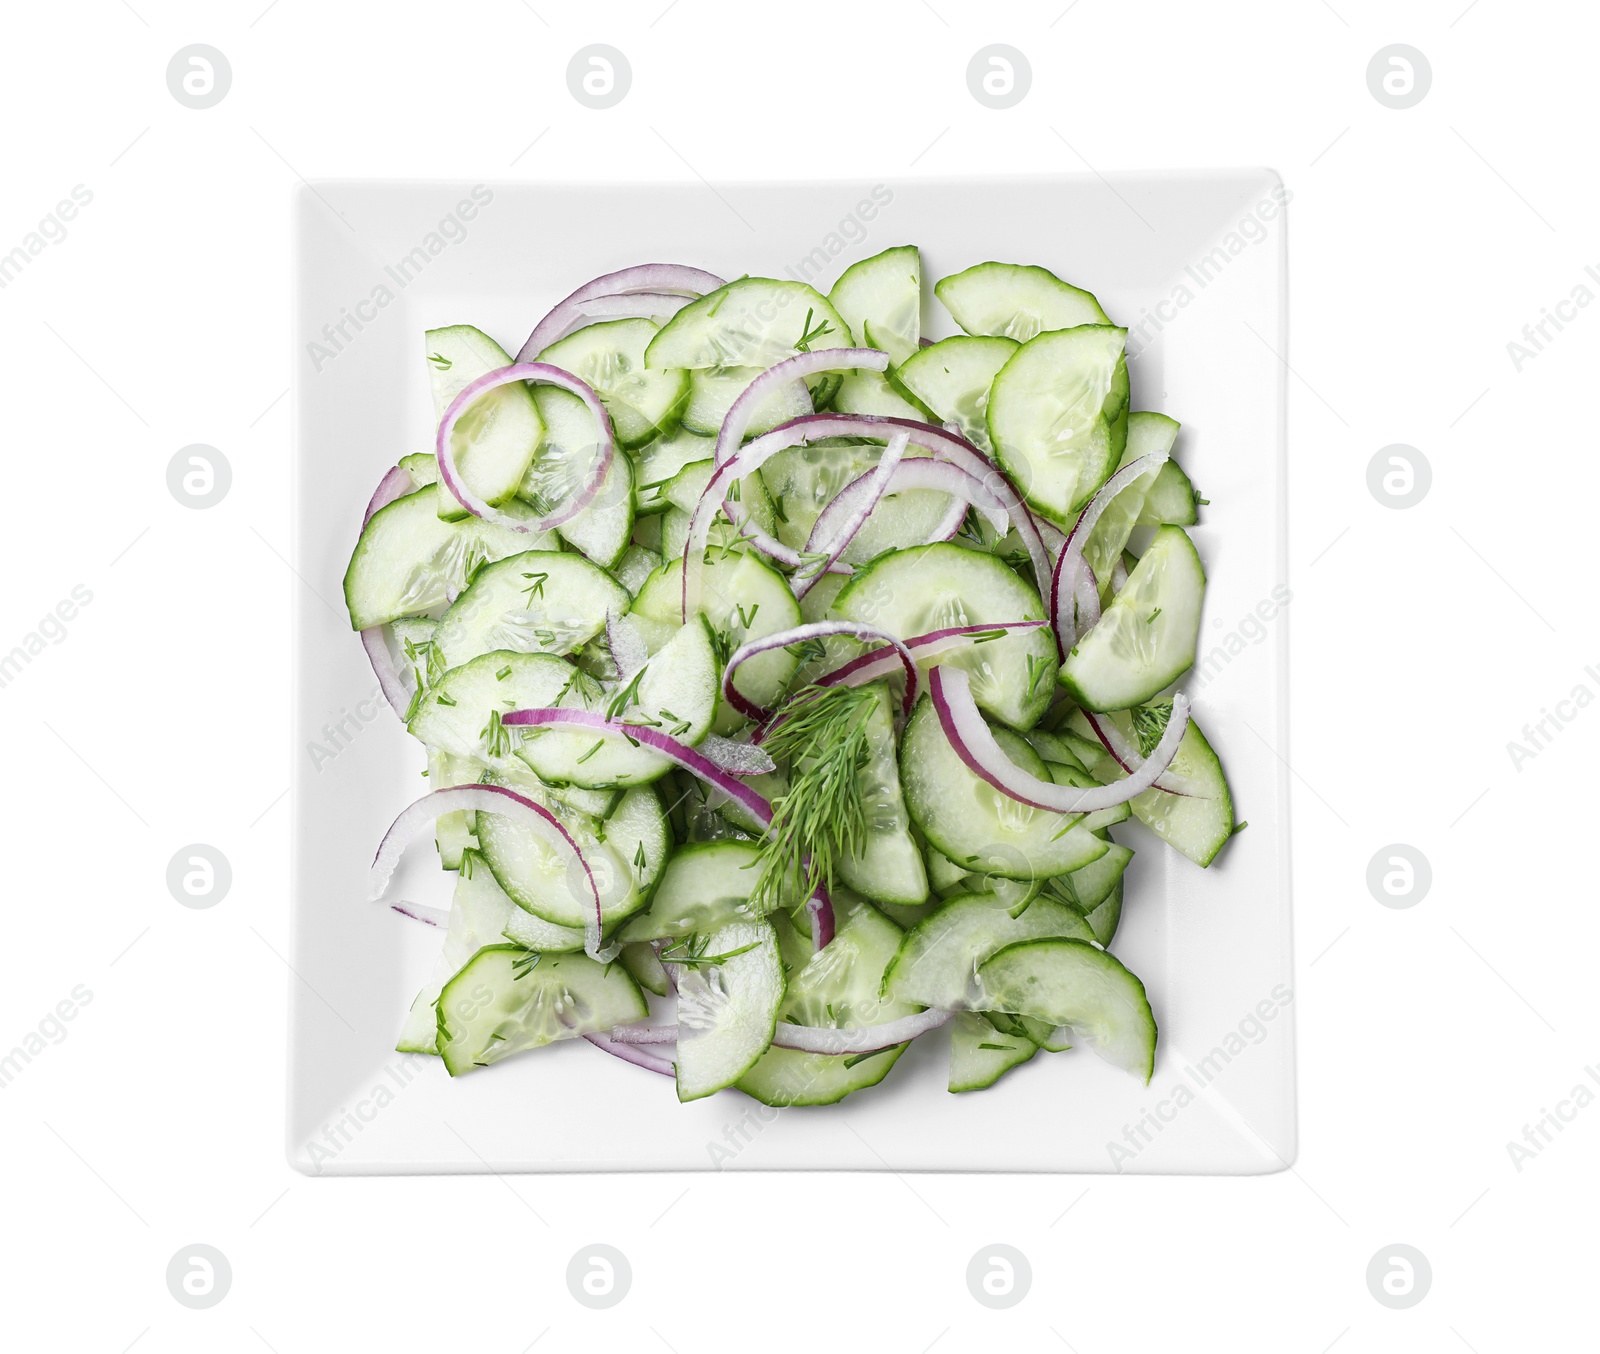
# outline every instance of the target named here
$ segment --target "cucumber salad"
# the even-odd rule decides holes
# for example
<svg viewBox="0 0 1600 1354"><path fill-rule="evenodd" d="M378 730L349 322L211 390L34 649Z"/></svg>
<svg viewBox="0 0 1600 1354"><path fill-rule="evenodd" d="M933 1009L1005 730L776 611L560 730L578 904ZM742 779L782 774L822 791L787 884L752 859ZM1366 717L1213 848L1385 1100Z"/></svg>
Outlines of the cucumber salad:
<svg viewBox="0 0 1600 1354"><path fill-rule="evenodd" d="M914 1039L948 1025L950 1091L984 1089L1021 1063L1078 1045L1149 1082L1158 1032L1144 984L1112 952L1132 849L1112 833L1133 817L1200 868L1211 864L1236 829L1229 786L1179 684L1195 657L1206 571L1188 532L1202 502L1172 451L1180 426L1162 413L1131 412L1125 336L1091 295L1038 266L985 262L938 281L932 292L961 333L926 339L920 251L905 245L852 265L825 296L805 283L647 263L589 281L541 318L515 357L470 324L427 331L422 354L438 422L432 451L403 456L372 494L343 585L351 619L393 710L425 750L428 792L400 814L376 850L370 896L443 931L443 956L405 1018L398 1049L438 1056L452 1077L572 1037L673 1082L683 1102L733 1087L771 1106L828 1104L881 1082ZM402 852L428 835L455 884L448 912L387 896Z"/></svg>

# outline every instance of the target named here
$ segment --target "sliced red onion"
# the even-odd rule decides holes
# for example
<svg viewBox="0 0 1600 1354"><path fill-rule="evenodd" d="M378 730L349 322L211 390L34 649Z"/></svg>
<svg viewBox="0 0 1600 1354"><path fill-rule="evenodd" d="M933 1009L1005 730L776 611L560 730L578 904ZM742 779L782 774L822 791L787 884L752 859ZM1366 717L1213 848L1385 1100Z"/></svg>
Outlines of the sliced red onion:
<svg viewBox="0 0 1600 1354"><path fill-rule="evenodd" d="M1106 480L1077 519L1057 559L1051 578L1052 613L1056 619L1059 655L1062 660L1089 626L1079 626L1065 611L1064 600L1078 596L1083 553L1089 536L1100 517L1118 493L1143 475L1157 471L1169 458L1169 452L1157 451L1138 458L1120 469ZM1098 621L1098 587L1093 610Z"/></svg>
<svg viewBox="0 0 1600 1354"><path fill-rule="evenodd" d="M645 1049L616 1039L605 1033L589 1033L582 1036L587 1041L611 1055L644 1069L670 1077L675 1077L675 1068L671 1061Z"/></svg>
<svg viewBox="0 0 1600 1354"><path fill-rule="evenodd" d="M648 648L636 625L628 615L611 610L608 614L606 627L609 652L618 672L618 680L625 682L646 665L649 659Z"/></svg>
<svg viewBox="0 0 1600 1354"><path fill-rule="evenodd" d="M730 655L723 675L723 693L728 702L749 719L763 721L771 718L774 712L757 705L738 691L733 682L733 675L743 663L760 654L841 634L856 639L879 641L888 647L883 651L891 656L892 661L884 673L843 683L856 686L899 667L906 673L907 688L903 704L907 715L915 704L918 679L916 663L906 645L883 629L862 623L845 621L821 621L790 628L747 642Z"/></svg>
<svg viewBox="0 0 1600 1354"><path fill-rule="evenodd" d="M508 788L484 783L439 789L429 793L403 810L383 837L369 872L369 899L381 899L408 844L444 814L461 810L482 811L517 819L581 866L594 902L595 919L586 926L585 951L601 962L611 962L621 947L600 948L602 909L600 894L587 859L564 826L547 809Z"/></svg>
<svg viewBox="0 0 1600 1354"><path fill-rule="evenodd" d="M1098 623L1101 613L1098 581L1086 560L1079 559L1074 587L1070 590L1065 587L1067 579L1059 568L1052 574L1049 601L1057 641L1058 661L1064 663L1075 640Z"/></svg>
<svg viewBox="0 0 1600 1354"><path fill-rule="evenodd" d="M969 505L980 499L988 508L997 504L992 495L963 469L946 461L918 458L894 463L886 480L876 479L883 463L844 486L819 515L807 543L806 554L819 554L828 549L827 541L838 543L829 556L826 571L854 573L853 567L839 559L878 503L886 495L921 489L942 492L951 497L951 508L933 531L930 542L951 539L962 527ZM819 565L817 571L795 586L796 595L803 596L821 576L823 567ZM1004 508L1000 508L1001 520L1005 520Z"/></svg>
<svg viewBox="0 0 1600 1354"><path fill-rule="evenodd" d="M696 298L657 292L635 292L597 297L575 304L564 313L564 322L543 347L547 347L590 323L636 318L654 319L671 317ZM532 353L526 360L532 360L538 353Z"/></svg>
<svg viewBox="0 0 1600 1354"><path fill-rule="evenodd" d="M772 1042L774 1046L818 1054L838 1055L874 1052L905 1043L948 1022L955 1012L931 1009L879 1025L850 1028L814 1027L778 1022Z"/></svg>
<svg viewBox="0 0 1600 1354"><path fill-rule="evenodd" d="M900 430L892 436L876 466L846 488L860 486L844 510L835 514L825 523L823 519L830 516L827 508L819 516L807 541L806 555L822 559L804 565L791 581L796 597L803 598L820 578L836 564L881 500L904 455L910 435ZM840 502L841 494L828 508Z"/></svg>
<svg viewBox="0 0 1600 1354"><path fill-rule="evenodd" d="M409 471L399 465L390 469L380 481L370 498L363 517L363 529L369 523L374 514L384 507L411 492L414 487L414 481Z"/></svg>
<svg viewBox="0 0 1600 1354"><path fill-rule="evenodd" d="M436 456L440 477L447 490L475 517L525 533L535 533L563 525L589 505L604 482L617 451L611 419L595 391L582 380L548 363L520 362L490 372L466 385L452 401L439 425L436 441ZM597 455L583 488L552 513L535 520L520 520L499 512L469 489L459 478L455 462L451 435L462 414L480 394L516 381L554 385L580 397L595 418L597 431Z"/></svg>
<svg viewBox="0 0 1600 1354"><path fill-rule="evenodd" d="M754 744L728 739L715 734L707 734L699 745L699 750L714 764L731 775L745 777L764 775L776 771L776 766L769 754Z"/></svg>
<svg viewBox="0 0 1600 1354"><path fill-rule="evenodd" d="M1086 710L1082 712L1104 748L1125 772L1131 775L1143 766L1143 759L1137 748L1128 741L1114 722L1103 715ZM1168 770L1155 780L1154 787L1169 793L1185 797L1194 797L1197 792L1186 782Z"/></svg>
<svg viewBox="0 0 1600 1354"><path fill-rule="evenodd" d="M1031 775L1012 762L1000 747L973 700L966 672L958 668L936 667L931 674L930 686L934 707L947 738L965 765L976 775L1011 798L1035 808L1067 814L1092 812L1124 803L1151 786L1172 761L1189 721L1189 700L1183 693L1175 695L1165 733L1149 759L1126 778L1108 785L1089 787L1059 786Z"/></svg>
<svg viewBox="0 0 1600 1354"><path fill-rule="evenodd" d="M448 926L450 914L449 910L409 901L404 900L390 905L391 909L401 915L431 926L444 928Z"/></svg>
<svg viewBox="0 0 1600 1354"><path fill-rule="evenodd" d="M361 641L383 694L403 722L406 717L410 704L410 697L395 667L383 625L376 625L360 632Z"/></svg>
<svg viewBox="0 0 1600 1354"><path fill-rule="evenodd" d="M518 354L518 362L531 361L557 338L579 306L596 298L641 291L688 294L692 298L726 285L722 278L708 272L683 265L643 264L597 277L576 290L556 305L536 326Z"/></svg>
<svg viewBox="0 0 1600 1354"><path fill-rule="evenodd" d="M714 451L714 466L721 467L739 451L752 418L763 401L777 388L825 372L858 369L884 371L890 362L887 353L871 348L829 348L799 354L776 364L755 378L729 408L721 424Z"/></svg>
<svg viewBox="0 0 1600 1354"><path fill-rule="evenodd" d="M902 644L916 663L924 663L951 649L966 647L975 641L973 637L993 634L997 631L1018 631L1036 629L1044 625L1043 620L967 625L943 629L906 639ZM864 653L817 679L817 685L862 685L891 674L905 662L897 641L891 641L891 645Z"/></svg>
<svg viewBox="0 0 1600 1354"><path fill-rule="evenodd" d="M586 728L604 736L626 738L631 744L648 746L742 805L765 828L771 824L772 812L770 802L692 747L648 727L608 721L604 716L581 710L545 707L512 711L502 717L502 724L514 727L551 727L565 724ZM814 947L821 950L834 936L834 913L828 890L820 885L807 903L810 915Z"/></svg>

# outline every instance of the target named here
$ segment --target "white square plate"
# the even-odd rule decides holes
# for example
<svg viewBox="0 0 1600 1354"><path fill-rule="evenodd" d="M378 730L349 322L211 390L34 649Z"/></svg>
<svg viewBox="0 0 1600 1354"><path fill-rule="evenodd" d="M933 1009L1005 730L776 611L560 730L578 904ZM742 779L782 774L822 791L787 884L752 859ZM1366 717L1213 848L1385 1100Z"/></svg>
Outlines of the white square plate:
<svg viewBox="0 0 1600 1354"><path fill-rule="evenodd" d="M862 183L631 186L413 184L322 181L298 193L295 358L297 611L296 615L293 987L289 1159L308 1173L771 1169L1256 1173L1281 1169L1295 1154L1287 736L1285 432L1285 247L1281 181L1260 170L1181 175ZM1082 1051L1041 1057L981 1094L947 1094L943 1037L920 1039L880 1087L832 1107L769 1111L733 1091L681 1107L667 1082L575 1040L452 1082L437 1061L392 1052L403 1014L435 962L441 934L364 901L366 869L381 832L424 789L421 754L385 706L340 601L342 575L371 489L401 454L432 449L432 418L420 336L429 327L469 321L515 352L537 318L582 280L638 261L679 261L726 275L799 276L826 289L848 263L905 241L920 245L928 282L988 258L1043 265L1092 292L1131 333L1133 408L1166 411L1184 423L1178 456L1210 501L1194 534L1209 572L1200 670L1186 683L1250 826L1208 871L1192 866L1134 823L1123 836L1137 851L1116 951L1147 984L1162 1031L1149 1088ZM449 879L419 846L400 882L405 897L446 905ZM952 331L930 288L925 323L935 337Z"/></svg>

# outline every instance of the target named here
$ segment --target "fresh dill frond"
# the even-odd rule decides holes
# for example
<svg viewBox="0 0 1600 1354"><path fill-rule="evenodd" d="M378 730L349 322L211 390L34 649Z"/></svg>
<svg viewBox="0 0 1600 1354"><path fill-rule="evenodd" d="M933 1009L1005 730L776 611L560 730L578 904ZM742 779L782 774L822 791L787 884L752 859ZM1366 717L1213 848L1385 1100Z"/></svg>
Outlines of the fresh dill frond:
<svg viewBox="0 0 1600 1354"><path fill-rule="evenodd" d="M1135 707L1131 712L1133 725L1141 756L1149 757L1164 734L1173 708L1171 699Z"/></svg>
<svg viewBox="0 0 1600 1354"><path fill-rule="evenodd" d="M804 686L782 706L762 747L777 761L791 766L789 789L773 800L773 817L765 835L754 895L771 905L808 898L820 884L831 886L839 859L858 855L864 848L867 828L858 775L869 754L868 727L879 697L875 687Z"/></svg>
<svg viewBox="0 0 1600 1354"><path fill-rule="evenodd" d="M796 351L800 353L809 353L811 342L833 332L831 323L825 320L813 330L812 325L814 308L808 308L805 319L802 335L795 345Z"/></svg>

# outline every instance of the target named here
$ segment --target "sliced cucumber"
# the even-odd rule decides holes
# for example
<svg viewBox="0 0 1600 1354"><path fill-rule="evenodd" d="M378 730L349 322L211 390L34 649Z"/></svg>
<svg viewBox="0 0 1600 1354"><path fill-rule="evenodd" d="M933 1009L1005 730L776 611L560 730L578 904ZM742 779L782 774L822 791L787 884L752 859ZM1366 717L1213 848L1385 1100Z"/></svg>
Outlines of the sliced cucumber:
<svg viewBox="0 0 1600 1354"><path fill-rule="evenodd" d="M553 533L530 534L469 517L458 522L441 520L436 513L437 500L430 486L422 488L378 510L364 528L346 571L343 587L353 629L359 630L437 609L466 587L467 580L481 565L532 549L554 549L558 543ZM501 509L509 515L534 520L533 511L513 501Z"/></svg>
<svg viewBox="0 0 1600 1354"><path fill-rule="evenodd" d="M603 924L607 928L642 908L664 865L672 842L659 799L648 786L627 791L604 823L570 809L546 795L544 805L554 813L583 854L600 896ZM502 888L520 908L560 927L584 928L594 921L594 897L584 870L519 819L480 811L477 816L477 833L483 856ZM517 791L538 802L541 796L530 784L518 783Z"/></svg>
<svg viewBox="0 0 1600 1354"><path fill-rule="evenodd" d="M1047 938L1021 941L999 951L978 968L978 982L987 1008L1033 1018L1055 1027L1066 1026L1101 1058L1136 1075L1147 1084L1153 1072L1157 1027L1142 983L1115 958L1086 940Z"/></svg>
<svg viewBox="0 0 1600 1354"><path fill-rule="evenodd" d="M1124 873L1134 854L1130 849L1108 840L1106 854L1078 870L1050 880L1050 891L1053 896L1069 904L1088 919L1116 890Z"/></svg>
<svg viewBox="0 0 1600 1354"><path fill-rule="evenodd" d="M456 870L461 867L464 851L477 845L473 829L474 815L465 810L442 814L435 820L435 837L442 867L448 870ZM441 749L429 747L428 756L429 785L435 789L477 782L479 773L476 764L468 759L455 756Z"/></svg>
<svg viewBox="0 0 1600 1354"><path fill-rule="evenodd" d="M1076 911L1044 898L1035 899L1017 913L992 894L955 897L906 935L883 977L884 993L896 999L942 1010L983 1010L990 1006L977 986L977 969L994 953L1018 941L1047 936L1093 939L1091 928Z"/></svg>
<svg viewBox="0 0 1600 1354"><path fill-rule="evenodd" d="M912 837L898 773L892 700L886 683L878 682L871 686L876 695L867 730L868 757L856 774L867 828L863 849L859 855L841 856L838 862L839 876L853 889L871 899L912 906L928 900L928 882L921 852Z"/></svg>
<svg viewBox="0 0 1600 1354"><path fill-rule="evenodd" d="M1080 764L1067 765L1054 762L1046 762L1044 767L1047 778L1059 785L1077 788L1089 788L1097 786L1099 782ZM1131 810L1123 803L1090 812L1083 817L1082 824L1088 831L1097 832L1125 821L1131 816Z"/></svg>
<svg viewBox="0 0 1600 1354"><path fill-rule="evenodd" d="M1086 918L1099 944L1109 946L1117 931L1121 916L1124 893L1123 881L1119 879L1111 892L1104 901L1087 914Z"/></svg>
<svg viewBox="0 0 1600 1354"><path fill-rule="evenodd" d="M643 1019L649 1010L637 984L621 965L602 965L582 954L535 954L512 944L483 947L442 990L438 1007L439 1051L450 1074L456 1076L555 1041Z"/></svg>
<svg viewBox="0 0 1600 1354"><path fill-rule="evenodd" d="M677 984L678 1034L676 1064L678 1098L682 1103L705 1097L738 1081L770 1046L786 986L775 933L767 922L744 922L725 926L705 937L693 964L672 962L685 946L665 952L665 961Z"/></svg>
<svg viewBox="0 0 1600 1354"><path fill-rule="evenodd" d="M1061 670L1061 681L1078 705L1096 712L1127 710L1156 696L1193 665L1206 580L1202 561L1184 529L1177 527L1160 527L1122 590L1114 596L1095 626L1074 646Z"/></svg>
<svg viewBox="0 0 1600 1354"><path fill-rule="evenodd" d="M1070 526L1072 514L1085 505L1117 465L1125 445L1129 388L1124 352L1126 330L1104 325L1090 325L1044 333L1022 345L995 377L987 412L990 440L998 458L1030 504L1061 525Z"/></svg>
<svg viewBox="0 0 1600 1354"><path fill-rule="evenodd" d="M671 990L669 978L655 950L650 944L635 943L623 946L619 956L620 960L643 989L657 996L666 998Z"/></svg>
<svg viewBox="0 0 1600 1354"><path fill-rule="evenodd" d="M395 1048L400 1052L437 1054L437 1001L446 983L484 946L499 942L505 922L516 909L486 868L467 869L458 876L442 953L434 976L413 1001Z"/></svg>
<svg viewBox="0 0 1600 1354"><path fill-rule="evenodd" d="M749 366L714 367L691 369L683 421L686 431L714 438L733 403L766 368ZM795 381L778 386L756 406L746 430L747 438L760 435L791 419L813 412L813 401L803 382Z"/></svg>
<svg viewBox="0 0 1600 1354"><path fill-rule="evenodd" d="M1026 806L997 790L968 769L946 737L929 697L921 698L902 738L901 779L909 814L932 845L959 864L997 876L1029 881L1078 869L1105 854L1108 844L1081 826L1082 815L1063 815ZM1005 729L994 733L1009 757L1035 774L1043 775L1042 763L1026 761L1032 750Z"/></svg>
<svg viewBox="0 0 1600 1354"><path fill-rule="evenodd" d="M478 655L498 648L524 652L574 653L603 630L609 612L626 613L633 599L606 572L577 555L550 551L528 551L482 566L442 619L432 639L447 668L457 667Z"/></svg>
<svg viewBox="0 0 1600 1354"><path fill-rule="evenodd" d="M700 617L679 629L630 681L615 693L588 681L578 682L565 704L582 704L595 713L658 729L692 746L701 742L711 727L718 709L720 669L710 629ZM621 739L600 736L589 730L553 728L541 731L527 730L515 751L544 781L593 789L649 784L662 776L675 765L659 753Z"/></svg>
<svg viewBox="0 0 1600 1354"><path fill-rule="evenodd" d="M757 846L744 841L722 840L678 847L662 873L648 911L630 919L618 935L626 943L663 939L679 939L694 934L709 934L732 924L762 920L766 911L750 898L758 876L759 854Z"/></svg>
<svg viewBox="0 0 1600 1354"><path fill-rule="evenodd" d="M1116 494L1097 520L1085 544L1084 556L1099 583L1103 597L1110 597L1113 568L1123 552L1134 527L1145 522L1152 496L1159 492L1161 500L1153 515L1158 523L1176 504L1172 502L1175 487L1168 472L1173 472L1184 487L1177 490L1187 505L1187 516L1192 523L1195 516L1192 487L1175 461L1167 460L1154 472L1143 474ZM1158 451L1169 451L1180 425L1163 415L1135 411L1128 416L1128 440L1118 470L1140 457Z"/></svg>
<svg viewBox="0 0 1600 1354"><path fill-rule="evenodd" d="M799 282L750 277L739 279L700 298L679 311L652 340L644 357L651 368L769 367L794 354L804 339L811 351L852 345L851 331L833 306L811 287Z"/></svg>
<svg viewBox="0 0 1600 1354"><path fill-rule="evenodd" d="M547 513L578 490L593 465L597 450L595 421L587 406L575 395L553 386L536 387L534 397L546 429L540 447L517 492L539 512ZM627 547L634 521L633 464L626 455L616 455L591 504L556 529L559 536L601 567L610 569Z"/></svg>
<svg viewBox="0 0 1600 1354"><path fill-rule="evenodd" d="M1183 785L1187 793L1175 794L1153 787L1129 800L1133 814L1180 852L1201 866L1209 865L1234 833L1234 808L1220 761L1195 720L1191 718L1167 774ZM1103 784L1125 778L1125 771L1096 741L1088 753L1090 770ZM1137 743L1133 717L1125 712L1108 715L1131 743ZM1070 725L1079 735L1093 735L1081 712L1075 712Z"/></svg>
<svg viewBox="0 0 1600 1354"><path fill-rule="evenodd" d="M636 593L652 572L662 564L662 555L639 545L631 545L627 547L622 557L611 570L613 577L632 593Z"/></svg>
<svg viewBox="0 0 1600 1354"><path fill-rule="evenodd" d="M472 760L500 770L512 763L525 735L522 730L501 727L498 716L512 710L566 704L583 708L582 692L573 690L580 684L595 685L554 654L530 654L495 649L449 671L422 693L407 729L414 737L455 757Z"/></svg>
<svg viewBox="0 0 1600 1354"><path fill-rule="evenodd" d="M904 245L885 250L848 267L831 289L828 299L861 343L888 353L892 364L898 366L918 350L921 313L921 276L920 253L916 246Z"/></svg>
<svg viewBox="0 0 1600 1354"><path fill-rule="evenodd" d="M617 439L623 447L640 446L676 425L681 415L687 390L686 373L656 364L646 365L646 351L661 331L650 319L632 318L588 324L543 350L537 360L557 366L586 382L596 391L611 417Z"/></svg>
<svg viewBox="0 0 1600 1354"><path fill-rule="evenodd" d="M725 556L711 551L703 572L702 605L724 657L742 644L800 624L800 612L788 581L754 553L736 552ZM799 660L785 648L758 655L740 667L733 681L739 692L758 705L770 709L782 696ZM682 613L682 560L672 558L643 585L633 609L645 619L678 624ZM726 734L738 728L744 719L730 706L723 706L712 731Z"/></svg>
<svg viewBox="0 0 1600 1354"><path fill-rule="evenodd" d="M715 435L700 435L683 425L668 434L657 438L631 453L635 466L635 488L636 512L642 514L660 512L667 506L659 491L686 465L711 459L714 455Z"/></svg>
<svg viewBox="0 0 1600 1354"><path fill-rule="evenodd" d="M585 944L585 932L581 928L557 926L511 903L508 896L509 912L502 928L503 938L529 951L560 953L582 952ZM492 872L485 865L478 872L493 879Z"/></svg>
<svg viewBox="0 0 1600 1354"><path fill-rule="evenodd" d="M543 426L527 385L514 381L479 396L456 423L451 445L462 482L482 499L496 506L513 497L538 445ZM468 384L490 372L511 365L512 359L495 341L471 325L460 325L426 331L425 348L436 420L441 420L453 400ZM442 484L434 493L437 515L450 521L465 518L469 513Z"/></svg>
<svg viewBox="0 0 1600 1354"><path fill-rule="evenodd" d="M1169 459L1161 467L1154 481L1146 491L1136 525L1193 525L1198 521L1197 502L1198 496L1189 477L1175 460ZM1127 444L1122 457L1122 465L1154 450L1171 451L1180 428L1179 423L1165 415L1147 412L1129 413Z"/></svg>
<svg viewBox="0 0 1600 1354"><path fill-rule="evenodd" d="M883 998L879 994L884 968L899 948L901 929L868 904L856 903L840 926L832 942L822 951L809 954L809 941L798 935L781 915L773 923L790 942L784 948L784 957L792 966L780 1019L789 1023L819 1027L852 1028L885 1023L916 1012L917 1006ZM880 1083L908 1045L901 1044L875 1053L856 1055L815 1054L773 1047L738 1081L738 1088L765 1104L778 1107L835 1103L852 1092ZM836 895L836 906L850 903L843 891Z"/></svg>
<svg viewBox="0 0 1600 1354"><path fill-rule="evenodd" d="M903 639L943 628L988 622L1043 619L1046 613L1038 593L995 557L945 542L887 553L856 575L837 597L833 611L842 618L876 625ZM1047 626L1036 630L1012 633L939 656L939 663L960 667L970 674L972 694L979 707L1008 725L1028 729L1042 716L1053 695L1057 651Z"/></svg>
<svg viewBox="0 0 1600 1354"><path fill-rule="evenodd" d="M1000 335L1024 342L1042 332L1086 325L1106 325L1111 322L1092 294L1067 284L1043 267L987 262L940 280L935 287L935 294L961 328L969 335Z"/></svg>
<svg viewBox="0 0 1600 1354"><path fill-rule="evenodd" d="M899 380L935 414L940 423L955 422L965 437L986 452L991 451L986 413L994 379L1020 345L1016 340L1004 337L954 336L922 349L905 361L898 371Z"/></svg>
<svg viewBox="0 0 1600 1354"><path fill-rule="evenodd" d="M929 421L929 412L913 399L905 388L885 373L853 368L838 375L838 388L832 396L831 407L838 412L923 421Z"/></svg>
<svg viewBox="0 0 1600 1354"><path fill-rule="evenodd" d="M948 1090L953 1093L985 1089L995 1083L1005 1072L1031 1059L1038 1052L1038 1046L1026 1037L1001 1033L984 1015L962 1011L956 1016L953 1025Z"/></svg>

